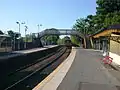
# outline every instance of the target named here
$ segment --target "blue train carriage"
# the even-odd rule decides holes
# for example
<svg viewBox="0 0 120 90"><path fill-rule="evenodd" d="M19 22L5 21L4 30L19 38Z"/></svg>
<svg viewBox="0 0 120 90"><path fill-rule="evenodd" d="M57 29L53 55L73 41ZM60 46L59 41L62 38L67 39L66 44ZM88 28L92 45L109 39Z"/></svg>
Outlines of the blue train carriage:
<svg viewBox="0 0 120 90"><path fill-rule="evenodd" d="M0 34L0 53L7 52L11 52L12 50L12 41L10 36L5 34Z"/></svg>

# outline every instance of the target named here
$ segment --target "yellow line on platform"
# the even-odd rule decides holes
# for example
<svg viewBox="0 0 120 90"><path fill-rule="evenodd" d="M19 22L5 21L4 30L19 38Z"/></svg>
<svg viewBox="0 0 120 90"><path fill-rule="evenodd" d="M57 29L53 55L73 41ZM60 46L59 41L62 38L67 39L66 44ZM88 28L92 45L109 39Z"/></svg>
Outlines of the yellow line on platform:
<svg viewBox="0 0 120 90"><path fill-rule="evenodd" d="M54 78L52 77L56 77L55 76L58 72L65 64L68 60L68 58L69 60L74 53L74 57L73 55L74 58L76 54L76 49L72 48L72 51L66 60L59 65L53 72L49 75L41 82L35 87L34 86L33 90L42 90L43 87L52 79ZM66 73L67 73L67 72L66 71ZM66 75L66 74L65 73L65 75ZM54 87L54 86L53 85L53 87Z"/></svg>

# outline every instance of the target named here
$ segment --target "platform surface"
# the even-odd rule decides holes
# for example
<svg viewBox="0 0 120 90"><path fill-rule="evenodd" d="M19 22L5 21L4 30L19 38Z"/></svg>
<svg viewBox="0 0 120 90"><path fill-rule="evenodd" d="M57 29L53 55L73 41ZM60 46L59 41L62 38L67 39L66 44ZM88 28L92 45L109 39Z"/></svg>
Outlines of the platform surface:
<svg viewBox="0 0 120 90"><path fill-rule="evenodd" d="M101 56L101 52L92 50L79 49L79 47L77 50L75 59L68 72L64 79L63 79L61 83L58 87L57 90L119 90L120 82L108 72L108 70L101 64L99 60L100 60Z"/></svg>
<svg viewBox="0 0 120 90"><path fill-rule="evenodd" d="M35 90L120 90L120 82L113 76L112 75L103 65L100 60L102 57L102 52L101 52L97 50L87 49L77 48L73 48L71 53L67 59L61 64L59 65L57 69L56 69L48 76L34 88L32 89Z"/></svg>
<svg viewBox="0 0 120 90"><path fill-rule="evenodd" d="M25 50L13 51L9 53L4 54L6 55L0 56L0 59L3 59L17 56L24 54L26 54L39 51L44 50L50 48L57 47L59 45L47 45L49 46L39 47L41 48L36 48Z"/></svg>

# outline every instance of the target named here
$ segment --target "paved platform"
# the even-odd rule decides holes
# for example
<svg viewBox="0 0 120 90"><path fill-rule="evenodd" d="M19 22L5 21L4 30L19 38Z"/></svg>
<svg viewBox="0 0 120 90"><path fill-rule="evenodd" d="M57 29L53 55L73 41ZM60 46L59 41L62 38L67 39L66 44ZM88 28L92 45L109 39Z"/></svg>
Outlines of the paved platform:
<svg viewBox="0 0 120 90"><path fill-rule="evenodd" d="M50 46L46 46L39 48L35 48L27 50L14 51L13 52L13 53L17 53L26 54L39 51L44 50L50 48L52 48L57 46L59 45L48 45Z"/></svg>
<svg viewBox="0 0 120 90"><path fill-rule="evenodd" d="M0 56L0 59L3 59L17 56L30 53L39 51L44 50L50 48L57 47L59 45L48 45L50 46L45 46L43 47L30 49L26 50L14 51L11 52L3 56Z"/></svg>
<svg viewBox="0 0 120 90"><path fill-rule="evenodd" d="M71 67L66 76L63 80L62 82L57 89L58 90L116 90L118 89L114 86L119 86L120 84L120 82L108 72L108 70L101 64L99 60L101 57L101 53L93 50L90 50L78 49L76 55L76 57Z"/></svg>
<svg viewBox="0 0 120 90"><path fill-rule="evenodd" d="M65 62L67 64L65 64L60 68L63 68L63 70L60 69L56 71L53 72L56 72L53 76L49 76L41 83L33 90L120 90L120 83L115 77L111 75L107 69L101 64L99 60L101 57L102 53L98 51L91 50L87 50L78 48L76 50L76 55L74 61L73 61L70 59ZM67 73L66 75L66 71L68 65L69 68L69 63L70 65L72 61L73 62L70 68ZM64 74L65 76L61 76ZM62 79L60 78L62 77ZM56 84L57 82L57 86Z"/></svg>

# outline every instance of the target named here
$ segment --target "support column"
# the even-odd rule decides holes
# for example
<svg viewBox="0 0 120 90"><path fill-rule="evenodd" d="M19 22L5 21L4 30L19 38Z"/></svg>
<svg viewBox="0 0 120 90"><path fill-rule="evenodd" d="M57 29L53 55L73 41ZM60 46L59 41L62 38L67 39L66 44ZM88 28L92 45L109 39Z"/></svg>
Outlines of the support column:
<svg viewBox="0 0 120 90"><path fill-rule="evenodd" d="M93 47L95 50L96 46L96 41L97 40L93 39Z"/></svg>
<svg viewBox="0 0 120 90"><path fill-rule="evenodd" d="M100 37L98 41L99 45L99 51L101 47L100 48L101 43L100 42Z"/></svg>
<svg viewBox="0 0 120 90"><path fill-rule="evenodd" d="M81 47L83 48L83 45L82 38L80 38L79 40L80 44L79 42L80 46Z"/></svg>
<svg viewBox="0 0 120 90"><path fill-rule="evenodd" d="M86 48L86 38L84 38L84 48Z"/></svg>
<svg viewBox="0 0 120 90"><path fill-rule="evenodd" d="M43 47L40 37L39 40L39 47Z"/></svg>
<svg viewBox="0 0 120 90"><path fill-rule="evenodd" d="M108 55L108 42L107 38L104 38L103 46L104 44L103 48L104 46L103 52L103 54L104 56Z"/></svg>
<svg viewBox="0 0 120 90"><path fill-rule="evenodd" d="M105 47L104 49L105 43L104 39L102 42L102 49L104 53L104 51Z"/></svg>
<svg viewBox="0 0 120 90"><path fill-rule="evenodd" d="M97 38L95 41L95 49L97 49Z"/></svg>
<svg viewBox="0 0 120 90"><path fill-rule="evenodd" d="M93 43L92 37L90 37L91 47L92 48L94 48Z"/></svg>

